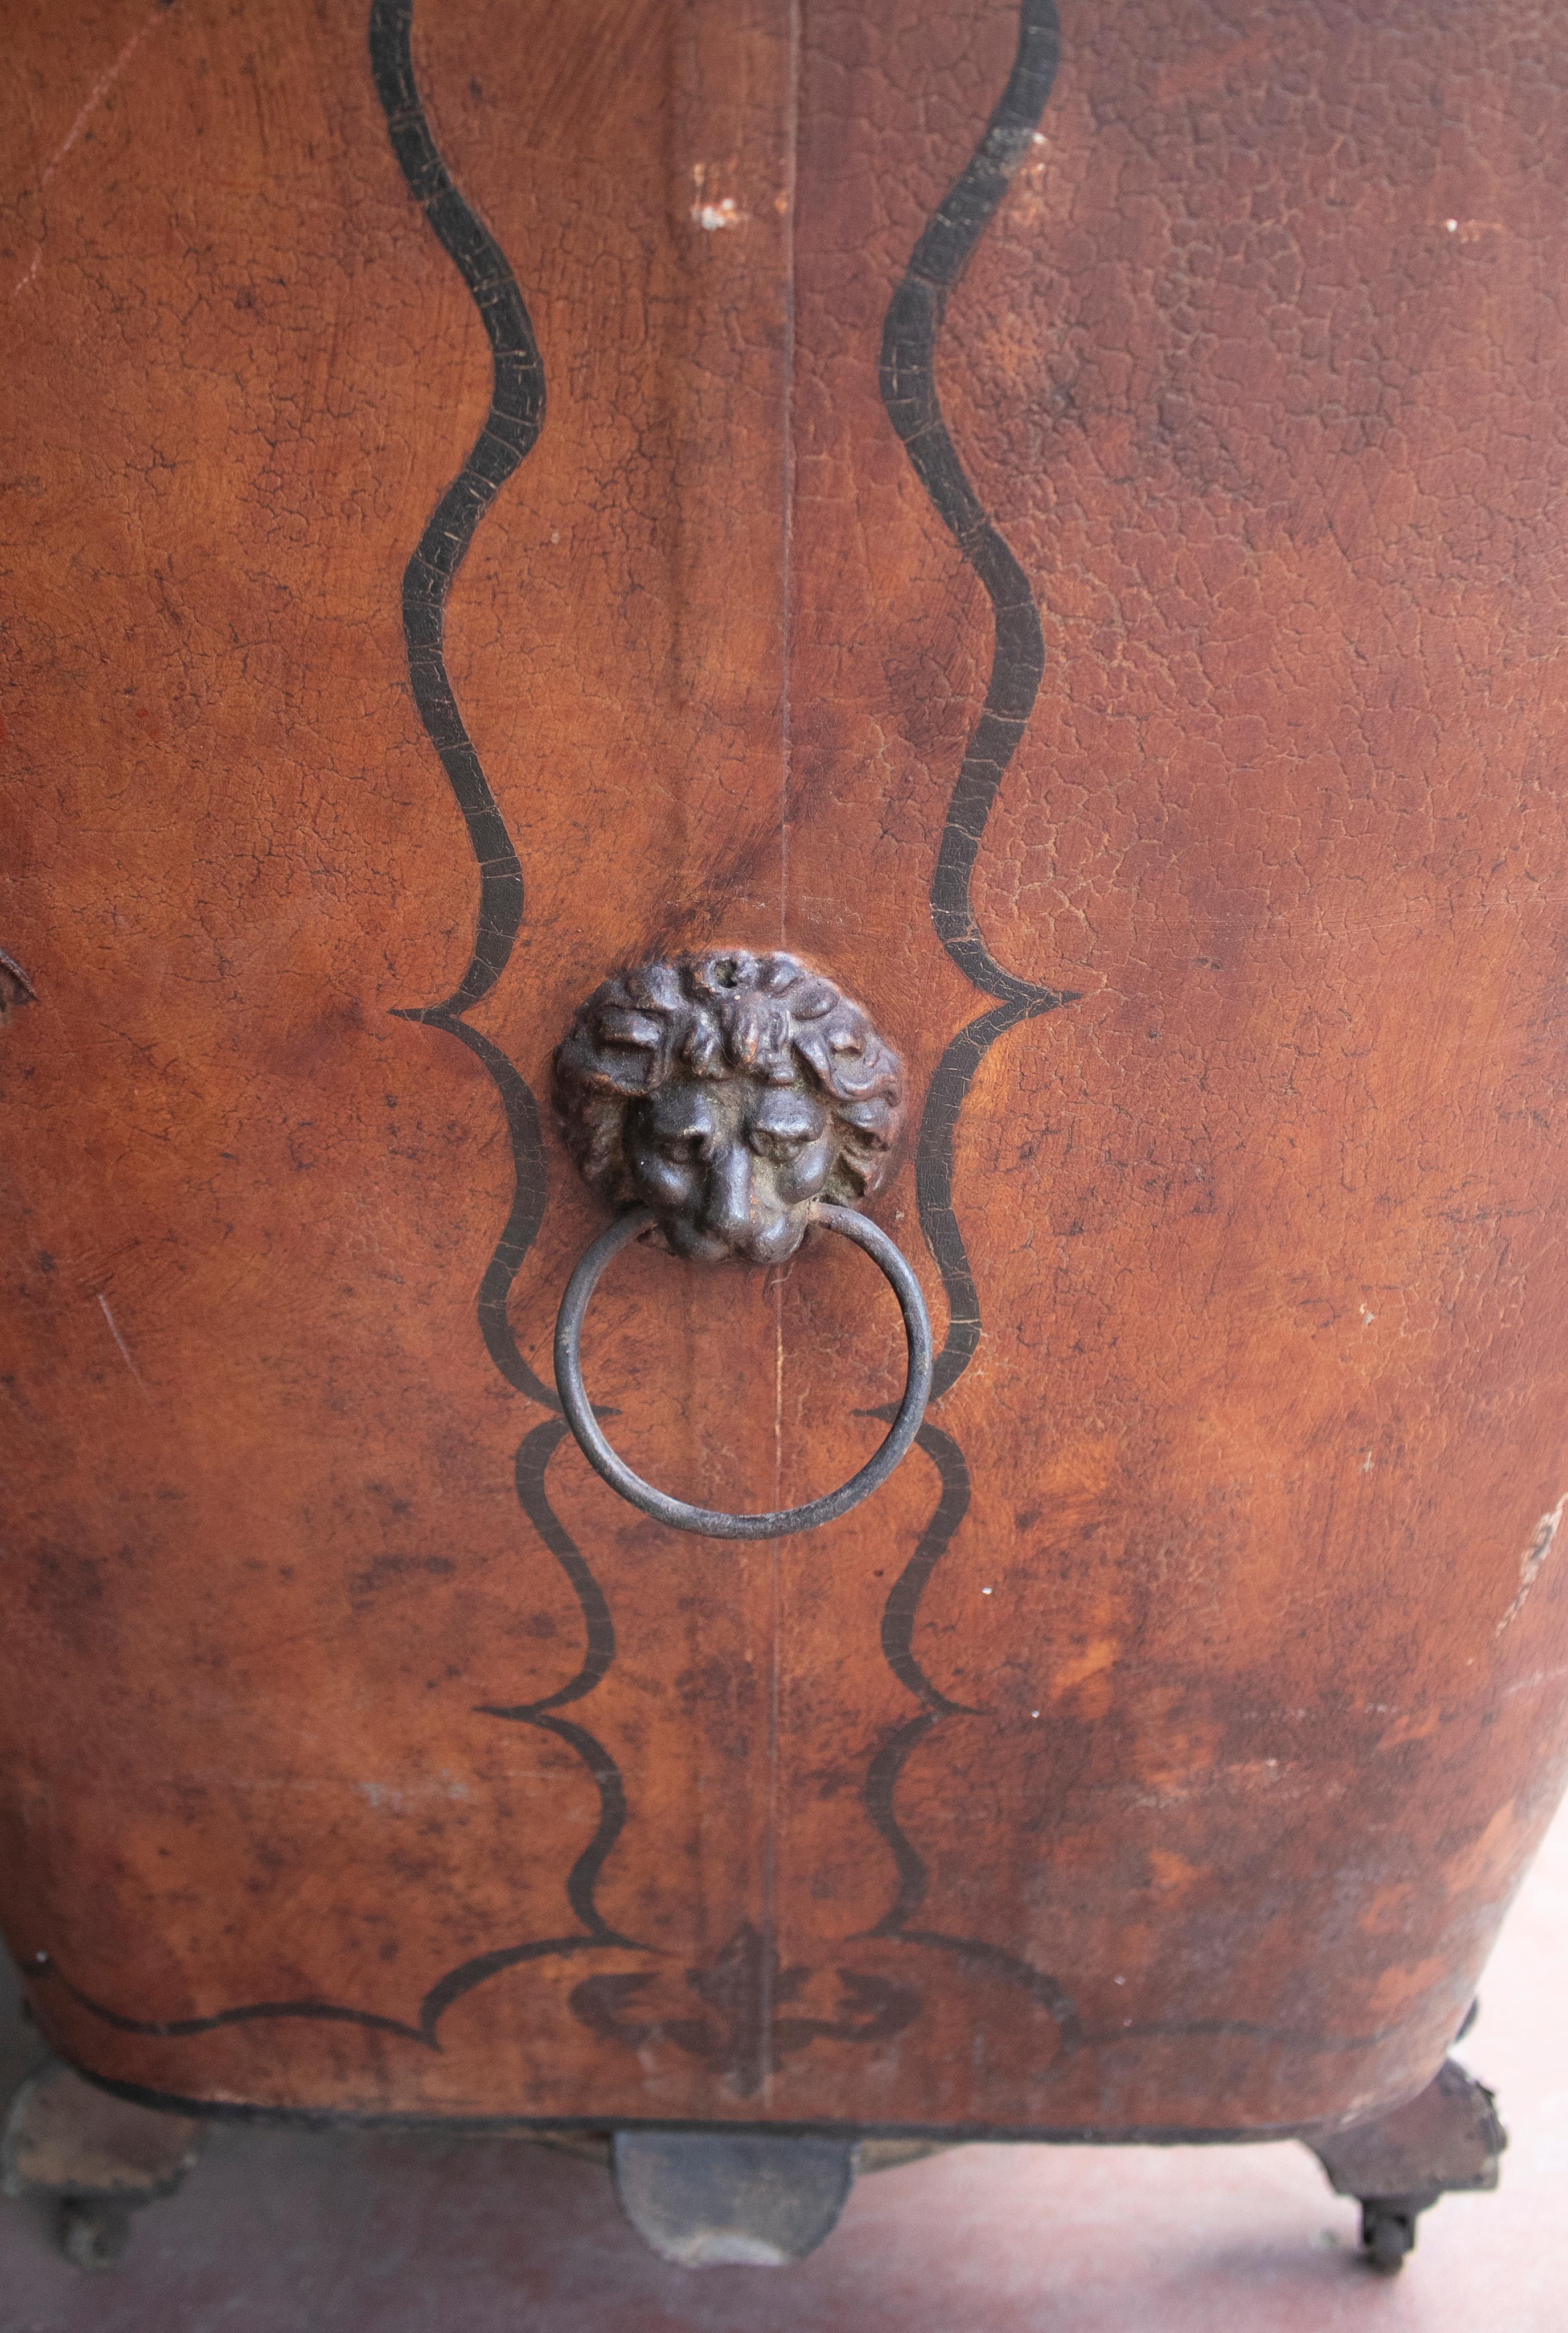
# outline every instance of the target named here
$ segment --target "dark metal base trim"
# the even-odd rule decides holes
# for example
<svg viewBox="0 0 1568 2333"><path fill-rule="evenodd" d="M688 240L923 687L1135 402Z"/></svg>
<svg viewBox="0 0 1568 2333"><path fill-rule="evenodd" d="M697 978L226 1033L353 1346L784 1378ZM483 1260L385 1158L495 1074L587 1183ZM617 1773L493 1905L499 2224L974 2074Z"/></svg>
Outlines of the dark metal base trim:
<svg viewBox="0 0 1568 2333"><path fill-rule="evenodd" d="M1285 2143L1325 2139L1347 2127L1343 2116L1295 2124L1199 2127L1139 2126L1107 2127L968 2123L749 2120L714 2121L617 2115L481 2116L367 2113L328 2107L282 2107L241 2101L212 2100L160 2091L97 2073L79 2063L75 2069L97 2087L128 2101L169 2113L214 2120L322 2128L365 2128L447 2132L472 2136L545 2136L556 2132L605 2132L612 2129L743 2136L813 2136L857 2140L927 2139L951 2145L990 2143L1069 2146L1212 2146Z"/></svg>

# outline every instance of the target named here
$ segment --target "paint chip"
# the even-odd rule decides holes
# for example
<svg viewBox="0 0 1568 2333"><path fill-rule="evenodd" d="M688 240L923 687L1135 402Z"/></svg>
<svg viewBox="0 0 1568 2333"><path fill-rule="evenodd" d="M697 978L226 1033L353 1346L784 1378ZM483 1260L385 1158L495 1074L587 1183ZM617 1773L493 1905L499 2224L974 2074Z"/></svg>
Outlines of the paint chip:
<svg viewBox="0 0 1568 2333"><path fill-rule="evenodd" d="M1518 1616L1554 1543L1568 1501L1568 1493L1564 1493L1554 1508L1541 1517L1520 1560L1519 1585L1515 1598L1494 1631L1495 1636L1500 1636Z"/></svg>

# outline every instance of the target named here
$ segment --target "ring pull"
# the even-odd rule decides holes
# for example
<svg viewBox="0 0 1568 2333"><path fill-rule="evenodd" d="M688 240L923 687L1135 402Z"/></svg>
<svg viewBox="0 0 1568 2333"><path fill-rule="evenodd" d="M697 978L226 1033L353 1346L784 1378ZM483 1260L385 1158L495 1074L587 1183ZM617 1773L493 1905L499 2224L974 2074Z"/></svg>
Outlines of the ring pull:
<svg viewBox="0 0 1568 2333"><path fill-rule="evenodd" d="M824 975L786 953L720 948L639 965L605 982L580 1010L554 1060L555 1109L570 1152L590 1186L624 1214L587 1249L570 1279L555 1328L555 1370L565 1417L592 1466L631 1504L671 1526L714 1538L762 1539L813 1529L850 1511L887 1479L916 1437L930 1392L931 1330L917 1278L897 1246L856 1208L882 1187L890 1173L905 1102L903 1065L860 1006ZM872 1257L892 1285L904 1320L909 1359L905 1389L892 1426L874 1457L837 1491L793 1509L750 1516L694 1506L644 1482L616 1454L601 1430L582 1383L580 1345L582 1320L600 1276L621 1246L654 1228L673 1253L692 1261L780 1264L794 1253L813 1224L845 1236Z"/></svg>
<svg viewBox="0 0 1568 2333"><path fill-rule="evenodd" d="M929 1397L933 1361L930 1326L918 1279L896 1245L873 1222L848 1207L821 1203L812 1210L813 1222L851 1240L874 1259L892 1284L903 1319L909 1352L905 1389L893 1425L874 1455L839 1489L794 1508L751 1515L700 1507L664 1493L640 1477L612 1448L593 1413L582 1376L580 1344L583 1319L600 1279L615 1254L657 1221L650 1209L639 1209L611 1225L586 1251L571 1275L558 1317L554 1346L556 1380L567 1422L592 1465L625 1500L663 1523L703 1536L740 1540L765 1539L804 1531L839 1518L864 1500L890 1475L915 1439Z"/></svg>

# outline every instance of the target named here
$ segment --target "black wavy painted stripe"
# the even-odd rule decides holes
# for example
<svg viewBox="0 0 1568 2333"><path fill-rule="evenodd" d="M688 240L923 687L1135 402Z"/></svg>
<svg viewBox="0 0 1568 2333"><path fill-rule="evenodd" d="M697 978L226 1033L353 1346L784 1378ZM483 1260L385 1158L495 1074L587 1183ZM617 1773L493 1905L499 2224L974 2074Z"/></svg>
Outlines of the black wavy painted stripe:
<svg viewBox="0 0 1568 2333"><path fill-rule="evenodd" d="M549 1464L569 1430L563 1417L545 1421L525 1436L515 1455L515 1476L517 1499L543 1541L557 1560L578 1599L584 1627L584 1653L576 1675L553 1695L533 1703L509 1706L483 1704L482 1714L523 1722L579 1700L593 1690L608 1672L616 1650L615 1629L608 1603L592 1571L550 1504L545 1479Z"/></svg>
<svg viewBox="0 0 1568 2333"><path fill-rule="evenodd" d="M938 1499L914 1552L888 1593L883 1610L881 1647L890 1670L922 1705L915 1715L896 1729L871 1759L862 1788L862 1804L894 1862L896 1883L892 1903L864 1935L946 1953L968 1964L995 1972L1022 1985L1054 2018L1064 2054L1075 2048L1082 2037L1076 2009L1059 1980L999 1946L913 1926L927 1896L928 1877L926 1861L899 1820L894 1800L902 1771L913 1752L945 1716L980 1714L940 1692L920 1666L913 1652L913 1636L921 1594L968 1511L971 1489L967 1466L957 1442L927 1420L917 1439L938 1474Z"/></svg>
<svg viewBox="0 0 1568 2333"><path fill-rule="evenodd" d="M372 0L369 34L371 67L393 150L414 198L473 295L492 350L491 408L463 468L441 499L404 572L402 605L411 687L465 818L480 875L480 903L470 964L450 998L406 1015L454 1034L488 1070L505 1109L515 1176L513 1205L481 1283L476 1310L486 1349L507 1383L557 1413L559 1401L521 1355L507 1316L510 1289L539 1229L545 1196L545 1175L537 1106L525 1080L496 1045L467 1026L461 1016L493 986L510 957L524 902L520 866L451 691L443 653L444 612L450 584L488 504L537 440L546 404L544 370L525 304L505 255L457 189L431 135L413 73L410 44L412 0ZM580 1757L600 1793L600 1825L565 1881L568 1903L592 1941L628 1944L601 1920L592 1898L598 1875L626 1819L624 1787L613 1758L586 1729L549 1713L592 1689L613 1656L614 1637L607 1605L590 1570L549 1507L543 1474L565 1427L553 1420L525 1437L516 1456L515 1481L519 1502L566 1571L581 1605L587 1634L584 1663L567 1686L540 1704L487 1712L552 1733ZM485 1967L515 1965L515 1951L485 1957Z"/></svg>
<svg viewBox="0 0 1568 2333"><path fill-rule="evenodd" d="M576 1674L556 1692L534 1703L512 1706L484 1705L479 1713L531 1725L563 1741L581 1760L600 1794L600 1817L593 1837L577 1858L564 1884L567 1901L581 1927L578 1933L505 1946L471 1957L443 1975L425 1994L414 2021L314 1999L245 2004L205 2016L172 2021L130 2019L79 1989L48 1956L34 1962L33 1977L52 1979L92 2016L119 2032L148 2038L181 2040L228 2027L289 2019L351 2024L439 2050L439 2021L457 1999L518 1964L604 1946L640 1951L652 1949L611 1927L598 1910L594 1893L599 1875L626 1821L625 1788L616 1762L591 1733L553 1713L592 1691L607 1672L616 1651L613 1620L596 1579L549 1503L544 1477L551 1458L568 1431L564 1420L555 1417L536 1426L519 1446L515 1465L518 1500L568 1577L584 1621L584 1653Z"/></svg>
<svg viewBox="0 0 1568 2333"><path fill-rule="evenodd" d="M1028 579L973 489L945 425L935 375L937 343L948 301L1026 153L1054 81L1061 39L1054 0L1023 0L1014 67L975 153L920 235L886 313L879 373L883 405L921 485L990 599L996 631L986 706L969 737L948 808L928 900L934 926L951 961L997 1005L960 1032L946 1049L928 1092L917 1147L916 1200L924 1235L942 1278L949 1309L948 1330L933 1374L933 1401L949 1390L973 1358L981 1330L976 1287L952 1203L952 1149L957 1120L972 1080L989 1048L1006 1029L1075 1001L1075 994L1022 980L992 955L974 914L970 888L977 852L1000 782L1034 709L1044 672L1044 645L1036 603Z"/></svg>
<svg viewBox="0 0 1568 2333"><path fill-rule="evenodd" d="M491 405L474 446L438 504L405 569L400 597L410 685L422 721L454 791L479 873L480 897L469 963L453 993L437 1005L401 1009L397 1016L442 1030L464 1044L489 1073L504 1109L514 1169L514 1201L477 1293L477 1320L488 1353L507 1384L553 1411L560 1403L520 1354L506 1315L509 1291L542 1221L546 1182L537 1105L526 1080L497 1046L462 1020L505 970L520 926L524 896L519 859L456 702L444 658L444 617L450 587L486 507L536 442L545 409L544 374L526 308L506 258L460 195L433 139L419 96L411 62L412 0L371 0L369 23L370 63L393 150L410 192L474 297L490 344L493 370ZM437 2048L439 2019L466 1992L517 1964L606 1944L639 1949L603 1921L593 1899L598 1876L625 1821L625 1787L613 1758L588 1731L551 1713L592 1690L613 1657L614 1632L607 1605L589 1568L551 1511L544 1488L544 1471L566 1428L559 1416L524 1437L516 1457L518 1501L565 1570L584 1617L585 1653L575 1677L543 1702L486 1713L534 1725L560 1738L583 1763L601 1798L597 1830L569 1872L563 1890L582 1932L503 1947L466 1960L429 1988L413 2021L319 2000L260 2002L175 2021L129 2019L75 1987L47 1954L34 1963L34 1975L53 1977L83 2009L119 2031L160 2039L185 2039L232 2026L286 2019L346 2023Z"/></svg>
<svg viewBox="0 0 1568 2333"><path fill-rule="evenodd" d="M583 1762L600 1793L600 1819L593 1838L579 1856L566 1881L567 1900L584 1928L597 1942L644 1949L604 1923L594 1899L598 1877L623 1828L627 1810L623 1781L613 1759L588 1731L553 1714L592 1692L608 1673L617 1647L609 1605L592 1570L551 1505L545 1478L550 1461L568 1432L564 1418L544 1421L525 1437L515 1456L517 1499L546 1546L557 1559L578 1599L584 1627L584 1653L576 1675L553 1694L532 1703L512 1705L479 1704L478 1713L547 1732L567 1743Z"/></svg>
<svg viewBox="0 0 1568 2333"><path fill-rule="evenodd" d="M953 1145L959 1111L988 1049L1007 1029L1074 1001L1073 994L1017 979L991 955L975 916L969 891L978 848L1003 775L1033 711L1044 668L1039 613L1026 576L972 488L945 425L935 379L936 347L947 302L1024 156L1053 83L1060 51L1054 0L1023 0L1015 66L975 153L919 237L885 317L880 367L881 399L920 483L991 600L996 633L986 705L969 737L948 807L929 897L933 925L950 959L994 1004L948 1042L928 1087L916 1147L916 1198L923 1234L943 1281L949 1326L933 1373L932 1401L948 1392L972 1359L982 1330L977 1292L953 1204ZM1066 2053L1082 2038L1074 2006L1057 1980L1001 1947L913 1926L928 1888L926 1861L897 1819L895 1794L908 1760L944 1716L972 1713L939 1692L914 1658L913 1641L920 1599L970 1505L970 1474L960 1445L928 1420L918 1437L940 1478L939 1500L916 1549L885 1600L880 1639L889 1667L922 1706L884 1742L869 1764L861 1800L894 1862L894 1900L869 1935L939 1951L1020 1983L1052 2013Z"/></svg>
<svg viewBox="0 0 1568 2333"><path fill-rule="evenodd" d="M588 1949L608 1940L593 1935L573 1935L510 1946L473 1957L445 1974L424 1996L416 2022L313 1999L247 2004L204 2016L173 2021L133 2020L100 2002L70 1981L54 1963L46 1959L34 1966L34 1979L51 1978L78 2004L111 2029L135 2037L185 2040L230 2027L284 2020L351 2024L362 2029L388 2033L433 2050L440 2049L438 2030L442 2017L455 2002L484 1982L519 1963Z"/></svg>
<svg viewBox="0 0 1568 2333"><path fill-rule="evenodd" d="M370 63L391 146L409 191L473 296L489 342L494 370L491 404L474 446L439 502L404 571L402 609L410 685L428 734L442 762L465 821L480 876L480 904L470 961L453 993L440 1005L415 1010L408 1016L438 1022L486 994L506 965L520 924L524 897L519 860L454 698L444 659L444 619L450 587L487 506L537 440L546 404L544 370L527 310L505 256L457 191L432 137L415 82L410 48L413 0L373 0L368 26Z"/></svg>
<svg viewBox="0 0 1568 2333"><path fill-rule="evenodd" d="M546 1178L537 1107L528 1084L498 1048L465 1026L460 1016L492 988L510 959L525 903L520 862L456 701L444 660L444 624L449 590L486 509L537 441L545 410L545 374L527 310L509 263L458 191L431 134L414 76L411 57L412 0L372 0L368 28L371 72L387 121L389 139L409 189L474 298L492 351L492 400L475 445L439 501L405 569L400 592L410 690L464 819L481 883L470 960L452 994L436 1005L399 1009L399 1014L458 1037L491 1073L505 1109L514 1167L514 1204L478 1291L477 1316L486 1347L507 1382L545 1407L556 1408L556 1397L522 1357L506 1317L509 1292L542 1218Z"/></svg>
<svg viewBox="0 0 1568 2333"><path fill-rule="evenodd" d="M531 1088L498 1046L456 1016L438 1017L428 1012L405 1015L439 1027L464 1044L486 1069L495 1087L505 1112L514 1176L513 1197L507 1218L481 1281L476 1308L478 1325L491 1360L508 1383L538 1405L560 1412L556 1393L541 1380L518 1347L509 1317L509 1296L517 1273L538 1233L546 1200L546 1180L538 1109Z"/></svg>
<svg viewBox="0 0 1568 2333"><path fill-rule="evenodd" d="M590 1935L568 1935L506 1948L472 1958L444 1976L426 1995L416 2023L311 2000L253 2004L200 2018L164 2021L131 2020L97 2002L75 1985L51 1962L34 1967L34 1981L53 1980L82 2007L115 2031L143 2038L184 2039L231 2026L287 2019L354 2024L438 2050L438 2028L444 2014L462 1996L512 1967L551 1956L567 1955L595 1946L601 1940ZM1393 2026L1364 2034L1332 2036L1224 2018L1151 2022L1101 2031L1084 2028L1056 1981L997 1947L935 1931L899 1930L899 1940L947 1954L981 1973L996 1973L1017 1983L1052 2015L1062 2035L1063 2060L1082 2045L1120 2046L1145 2040L1237 2039L1321 2056L1361 2052L1394 2038L1402 2030Z"/></svg>
<svg viewBox="0 0 1568 2333"><path fill-rule="evenodd" d="M933 1368L931 1401L938 1400L963 1374L977 1348L981 1329L978 1295L953 1203L954 1144L958 1118L974 1078L993 1042L1022 1019L1036 1016L1070 999L1060 995L1024 1014L1013 1003L1000 1003L957 1032L944 1050L928 1087L916 1147L915 1173L917 1211L924 1236L943 1281L948 1311L948 1330Z"/></svg>
<svg viewBox="0 0 1568 2333"><path fill-rule="evenodd" d="M890 1588L885 1601L880 1633L881 1650L891 1671L933 1717L946 1714L975 1714L979 1713L943 1695L921 1669L913 1653L913 1637L920 1600L933 1571L967 1512L972 1496L968 1467L957 1440L926 1420L918 1432L917 1442L936 1467L940 1485L938 1502L909 1560Z"/></svg>
<svg viewBox="0 0 1568 2333"><path fill-rule="evenodd" d="M371 67L393 149L409 187L474 297L492 350L491 408L463 468L442 497L404 572L403 617L412 691L466 821L480 876L480 903L470 964L450 998L405 1014L457 1036L488 1070L504 1107L514 1165L514 1203L481 1283L476 1310L487 1350L506 1382L557 1414L560 1403L523 1357L507 1318L510 1290L542 1221L546 1185L537 1105L527 1082L498 1046L466 1024L462 1016L500 977L515 943L524 900L520 866L476 754L464 727L444 665L443 629L447 594L485 509L537 440L546 404L544 370L525 304L506 258L457 189L431 135L413 73L410 44L412 0L372 0L369 34ZM575 1677L544 1702L486 1713L551 1732L580 1757L600 1793L601 1821L565 1881L568 1902L592 1941L627 1944L601 1917L592 1898L598 1875L625 1821L625 1789L613 1758L587 1730L550 1713L593 1689L614 1655L614 1633L607 1604L588 1566L554 1516L544 1491L544 1471L566 1428L558 1416L524 1438L514 1474L519 1503L563 1568L579 1600L586 1632L584 1658ZM485 1968L515 1965L518 1947L482 1959Z"/></svg>
<svg viewBox="0 0 1568 2333"><path fill-rule="evenodd" d="M912 1637L920 1594L968 1511L970 1489L967 1463L956 1440L927 1422L918 1437L938 1474L939 1497L914 1553L890 1591L884 1608L881 1645L890 1667L923 1706L889 1736L871 1762L862 1789L862 1805L893 1861L896 1885L889 1908L863 1936L943 1953L976 1974L994 1974L1018 1986L1049 2013L1058 2028L1063 2062L1081 2047L1120 2047L1149 2040L1237 2039L1324 2055L1363 2051L1392 2037L1397 2027L1353 2035L1331 2036L1227 2018L1140 2021L1102 2029L1086 2027L1061 1980L1002 1946L914 1925L925 1903L929 1880L926 1861L898 1819L894 1799L904 1768L915 1751L945 1716L982 1714L941 1694L914 1658Z"/></svg>
<svg viewBox="0 0 1568 2333"><path fill-rule="evenodd" d="M957 1443L928 1421L922 1423L916 1440L936 1468L939 1485L938 1503L910 1558L890 1589L884 1604L880 1635L883 1656L893 1673L922 1707L890 1735L871 1760L862 1789L862 1805L893 1859L897 1883L892 1905L867 1934L875 1937L902 1936L924 1901L927 1889L926 1862L899 1823L895 1808L896 1789L909 1757L944 1714L977 1714L942 1694L921 1668L913 1652L913 1637L920 1600L929 1579L967 1512L971 1494L967 1466ZM892 1417L891 1408L875 1414Z"/></svg>

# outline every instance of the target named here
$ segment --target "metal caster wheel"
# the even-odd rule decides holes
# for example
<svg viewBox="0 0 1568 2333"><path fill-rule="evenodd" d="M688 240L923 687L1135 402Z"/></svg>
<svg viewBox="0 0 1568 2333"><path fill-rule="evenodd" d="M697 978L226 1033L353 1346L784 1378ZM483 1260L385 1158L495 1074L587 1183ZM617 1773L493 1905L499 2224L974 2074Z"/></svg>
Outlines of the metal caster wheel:
<svg viewBox="0 0 1568 2333"><path fill-rule="evenodd" d="M1357 2200L1361 2206L1361 2256L1376 2274L1395 2276L1416 2244L1418 2217L1446 2193L1489 2191L1497 2185L1498 2160L1507 2142L1491 2092L1449 2059L1425 2090L1403 2106L1312 2144L1336 2193Z"/></svg>
<svg viewBox="0 0 1568 2333"><path fill-rule="evenodd" d="M106 2094L59 2060L49 2060L22 2084L0 2119L0 2193L14 2197L34 2197L53 2206L60 2247L65 2258L84 2272L106 2270L124 2256L134 2212L174 2193L196 2160L203 2134L201 2126L190 2117L157 2111Z"/></svg>
<svg viewBox="0 0 1568 2333"><path fill-rule="evenodd" d="M1363 2258L1375 2272L1385 2277L1398 2274L1416 2242L1416 2215L1390 2210L1375 2203L1363 2205L1361 2219L1361 2245Z"/></svg>
<svg viewBox="0 0 1568 2333"><path fill-rule="evenodd" d="M131 2209L128 2204L101 2195L63 2198L59 2208L58 2232L61 2250L72 2265L83 2271L98 2271L112 2267L123 2255L130 2240Z"/></svg>

